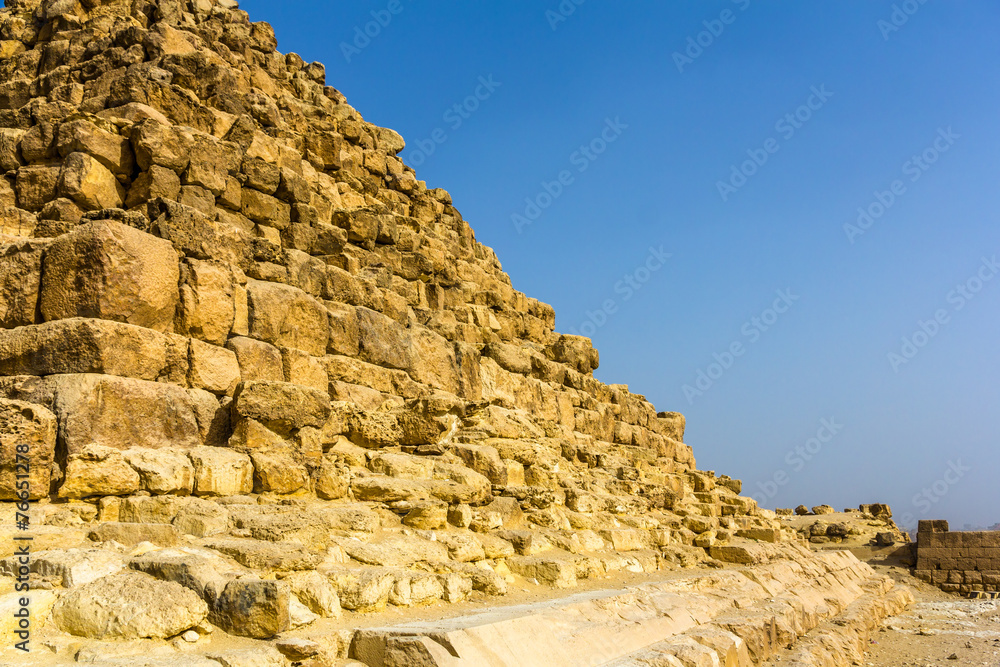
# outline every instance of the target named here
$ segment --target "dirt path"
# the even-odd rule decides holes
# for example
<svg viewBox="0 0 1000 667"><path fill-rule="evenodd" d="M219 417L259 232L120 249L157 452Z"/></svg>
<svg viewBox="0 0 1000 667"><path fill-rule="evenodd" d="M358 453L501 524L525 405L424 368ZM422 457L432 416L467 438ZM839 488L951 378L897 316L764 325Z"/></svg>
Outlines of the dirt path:
<svg viewBox="0 0 1000 667"><path fill-rule="evenodd" d="M863 664L872 667L913 667L979 666L1000 667L1000 601L967 600L945 593L914 578L903 568L878 565L872 565L877 570L911 587L918 602L901 615L888 619L882 630L874 635L871 650Z"/></svg>

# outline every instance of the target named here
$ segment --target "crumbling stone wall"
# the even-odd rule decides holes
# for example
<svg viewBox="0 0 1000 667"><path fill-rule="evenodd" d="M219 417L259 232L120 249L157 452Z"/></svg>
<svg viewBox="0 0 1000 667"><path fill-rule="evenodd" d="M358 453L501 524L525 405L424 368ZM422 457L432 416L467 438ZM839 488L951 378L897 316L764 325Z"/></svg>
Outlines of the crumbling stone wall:
<svg viewBox="0 0 1000 667"><path fill-rule="evenodd" d="M965 594L975 592L1000 592L1000 532L949 532L948 522L940 520L919 521L917 541L917 564L915 576L946 591Z"/></svg>

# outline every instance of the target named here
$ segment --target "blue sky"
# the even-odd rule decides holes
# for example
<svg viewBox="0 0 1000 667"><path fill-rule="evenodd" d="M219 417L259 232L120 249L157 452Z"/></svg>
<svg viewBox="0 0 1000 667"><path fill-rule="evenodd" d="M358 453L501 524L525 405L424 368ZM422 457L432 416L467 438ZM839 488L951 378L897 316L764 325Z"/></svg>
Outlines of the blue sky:
<svg viewBox="0 0 1000 667"><path fill-rule="evenodd" d="M275 26L281 50L326 63L328 78L370 122L394 128L409 142L403 156L430 186L447 188L482 242L494 248L517 289L556 306L558 331L590 334L601 353L600 380L627 384L662 410L683 411L700 468L744 479L744 491L769 508L827 503L840 508L867 502L890 502L898 519L947 518L956 526L1000 522L998 412L1000 278L991 258L1000 255L998 212L1000 6L985 0L833 1L610 2L593 0L433 3L410 0L268 3L246 0L241 8ZM367 28L374 37L355 40Z"/></svg>

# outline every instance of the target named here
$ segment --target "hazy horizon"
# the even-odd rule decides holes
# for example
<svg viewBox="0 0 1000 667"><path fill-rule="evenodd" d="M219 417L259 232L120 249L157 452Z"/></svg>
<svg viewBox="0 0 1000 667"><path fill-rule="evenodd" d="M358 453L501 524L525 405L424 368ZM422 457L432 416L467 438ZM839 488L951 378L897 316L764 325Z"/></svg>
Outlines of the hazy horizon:
<svg viewBox="0 0 1000 667"><path fill-rule="evenodd" d="M982 0L945 3L915 0L795 3L752 0L616 4L579 0L437 6L406 0L271 3L243 0L252 20L273 23L281 50L325 63L328 79L369 122L393 128L408 141L402 157L430 187L446 188L482 242L494 248L517 289L555 306L558 331L590 336L601 353L599 380L627 384L662 410L684 412L699 468L742 479L747 494L767 508L885 502L907 528L920 519L947 518L955 529L1000 523L1000 449L992 415L998 412L1000 268L998 83L1000 6Z"/></svg>

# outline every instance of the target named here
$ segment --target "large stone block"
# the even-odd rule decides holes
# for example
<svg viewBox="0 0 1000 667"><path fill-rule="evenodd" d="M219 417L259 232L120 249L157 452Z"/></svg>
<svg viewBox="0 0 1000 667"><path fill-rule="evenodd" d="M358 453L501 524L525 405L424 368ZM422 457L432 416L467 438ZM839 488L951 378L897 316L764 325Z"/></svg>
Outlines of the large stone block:
<svg viewBox="0 0 1000 667"><path fill-rule="evenodd" d="M105 496L128 495L138 490L140 486L140 475L128 464L120 451L111 448L88 444L77 453L70 454L67 461L64 481L59 490L59 496L65 498L83 498L95 496Z"/></svg>
<svg viewBox="0 0 1000 667"><path fill-rule="evenodd" d="M236 420L245 419L252 419L279 433L285 433L308 426L319 428L323 426L330 414L330 401L326 393L315 389L283 382L254 381L242 383L234 397L233 415Z"/></svg>
<svg viewBox="0 0 1000 667"><path fill-rule="evenodd" d="M0 294L4 295L0 303L0 328L11 328L35 323L38 311L42 254L50 241L41 239L33 239L0 245Z"/></svg>
<svg viewBox="0 0 1000 667"><path fill-rule="evenodd" d="M200 496L226 496L246 494L253 490L253 476L254 470L251 460L247 455L227 449L215 447L197 447L187 451L194 467L194 494Z"/></svg>
<svg viewBox="0 0 1000 667"><path fill-rule="evenodd" d="M242 381L247 382L260 380L267 381L283 381L284 377L282 355L278 348L268 343L247 337L233 337L226 343L226 347L235 353L240 370Z"/></svg>
<svg viewBox="0 0 1000 667"><path fill-rule="evenodd" d="M114 221L96 221L85 224L53 241L44 257L41 293L41 314L46 321L79 316L121 321L163 332L172 331L178 296L179 267L177 254L169 242Z"/></svg>
<svg viewBox="0 0 1000 667"><path fill-rule="evenodd" d="M20 493L26 493L29 499L36 499L48 496L51 470L56 442L56 418L50 411L40 405L19 401L0 399L0 500L17 500Z"/></svg>
<svg viewBox="0 0 1000 667"><path fill-rule="evenodd" d="M365 307L356 308L359 333L360 356L363 360L379 366L404 370L409 369L412 364L410 353L411 341L408 330L397 322L380 313Z"/></svg>
<svg viewBox="0 0 1000 667"><path fill-rule="evenodd" d="M191 386L201 388L216 394L231 395L240 381L240 367L235 353L231 350L206 343L193 338L190 343L189 372L188 379Z"/></svg>
<svg viewBox="0 0 1000 667"><path fill-rule="evenodd" d="M224 345L233 326L235 315L235 304L234 299L236 283L232 271L222 263L186 259L181 268L180 302L178 312L178 332L217 345Z"/></svg>
<svg viewBox="0 0 1000 667"><path fill-rule="evenodd" d="M291 591L287 583L270 580L236 580L229 583L214 604L209 617L211 622L230 634L263 639L270 638L289 628L289 607Z"/></svg>
<svg viewBox="0 0 1000 667"><path fill-rule="evenodd" d="M163 375L168 365L168 339L164 335L149 329L112 321L80 318L71 318L0 331L0 375L45 375L79 373L99 373L155 381Z"/></svg>
<svg viewBox="0 0 1000 667"><path fill-rule="evenodd" d="M109 576L79 587L59 600L53 609L52 618L58 628L73 635L99 639L131 639L144 638L165 639L176 635L202 622L208 615L208 605L192 591L174 582L162 581L138 572L129 572Z"/></svg>
<svg viewBox="0 0 1000 667"><path fill-rule="evenodd" d="M153 494L165 494L188 495L192 492L194 479L194 469L189 457L182 453L162 449L158 450L144 449L129 449L122 453L126 460L139 474L143 489Z"/></svg>
<svg viewBox="0 0 1000 667"><path fill-rule="evenodd" d="M453 344L442 336L420 325L411 328L411 347L410 351L411 363L410 374L416 381L457 395L461 392L460 371Z"/></svg>
<svg viewBox="0 0 1000 667"><path fill-rule="evenodd" d="M116 176L131 177L135 163L129 139L104 130L85 120L78 120L62 124L59 128L56 142L59 153L64 157L76 152L87 154L99 162Z"/></svg>
<svg viewBox="0 0 1000 667"><path fill-rule="evenodd" d="M120 208L125 200L126 192L113 173L93 157L85 153L76 152L69 155L64 161L58 184L58 190L61 196L71 199L85 211L98 210L110 208Z"/></svg>
<svg viewBox="0 0 1000 667"><path fill-rule="evenodd" d="M203 444L192 398L186 390L175 385L97 374L51 375L42 382L52 391L53 409L59 420L59 439L68 454L74 454L90 443L121 450L134 447L186 449Z"/></svg>
<svg viewBox="0 0 1000 667"><path fill-rule="evenodd" d="M59 165L34 165L20 168L17 172L15 187L18 207L27 211L36 212L40 211L45 204L57 198L57 190L61 169Z"/></svg>
<svg viewBox="0 0 1000 667"><path fill-rule="evenodd" d="M296 348L315 356L323 356L326 352L329 330L328 314L323 304L300 289L278 283L250 280L247 284L250 336L278 346Z"/></svg>

